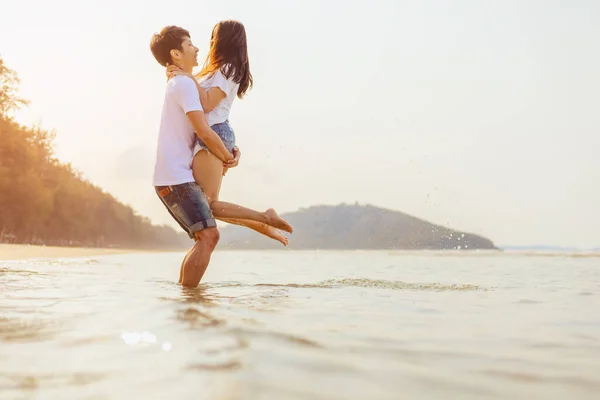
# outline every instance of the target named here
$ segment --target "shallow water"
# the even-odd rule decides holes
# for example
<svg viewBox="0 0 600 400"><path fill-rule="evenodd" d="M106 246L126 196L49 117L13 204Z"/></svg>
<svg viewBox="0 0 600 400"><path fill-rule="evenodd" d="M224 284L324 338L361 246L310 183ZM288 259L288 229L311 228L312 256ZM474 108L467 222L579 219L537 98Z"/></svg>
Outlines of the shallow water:
<svg viewBox="0 0 600 400"><path fill-rule="evenodd" d="M176 284L182 253L129 254L76 259L21 261L0 261L0 399L390 399L485 398L596 399L600 390L600 256L481 253L341 252L274 251L270 252L217 252L199 289L184 289Z"/></svg>

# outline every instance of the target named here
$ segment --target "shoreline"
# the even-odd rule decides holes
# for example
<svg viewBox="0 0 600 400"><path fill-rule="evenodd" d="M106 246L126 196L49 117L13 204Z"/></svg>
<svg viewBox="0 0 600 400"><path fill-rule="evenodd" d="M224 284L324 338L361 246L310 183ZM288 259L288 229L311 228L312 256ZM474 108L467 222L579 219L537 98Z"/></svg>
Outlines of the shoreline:
<svg viewBox="0 0 600 400"><path fill-rule="evenodd" d="M157 250L110 248L74 247L50 246L19 244L0 244L0 261L12 261L41 258L71 258L91 256L152 252Z"/></svg>
<svg viewBox="0 0 600 400"><path fill-rule="evenodd" d="M320 253L335 252L386 252L396 255L429 256L470 257L481 257L496 256L511 257L515 256L536 257L598 258L600 258L600 251L596 250L564 251L508 250L442 250L389 249L253 249L217 248L215 252L299 252L307 251ZM95 256L140 253L171 252L181 252L185 253L185 249L180 250L172 249L143 249L113 248L77 247L18 244L0 244L0 261L15 261L31 259L72 258Z"/></svg>

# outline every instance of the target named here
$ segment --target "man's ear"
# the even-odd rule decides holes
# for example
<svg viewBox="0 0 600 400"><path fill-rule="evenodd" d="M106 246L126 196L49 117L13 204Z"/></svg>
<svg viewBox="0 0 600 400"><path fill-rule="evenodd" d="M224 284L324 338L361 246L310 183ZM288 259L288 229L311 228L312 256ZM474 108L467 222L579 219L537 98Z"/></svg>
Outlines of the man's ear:
<svg viewBox="0 0 600 400"><path fill-rule="evenodd" d="M170 50L171 59L176 60L174 59L179 59L181 58L181 54L178 50L174 49Z"/></svg>

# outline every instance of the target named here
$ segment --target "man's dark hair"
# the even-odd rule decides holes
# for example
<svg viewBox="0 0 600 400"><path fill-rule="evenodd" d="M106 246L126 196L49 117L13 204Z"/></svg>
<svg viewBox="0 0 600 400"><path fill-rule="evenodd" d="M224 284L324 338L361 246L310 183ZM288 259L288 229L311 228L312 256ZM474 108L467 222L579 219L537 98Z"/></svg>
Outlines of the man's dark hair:
<svg viewBox="0 0 600 400"><path fill-rule="evenodd" d="M173 64L173 61L170 52L174 49L181 51L183 51L182 46L183 39L190 36L189 31L177 26L165 26L160 32L153 35L150 44L150 48L153 55L160 65L165 66Z"/></svg>

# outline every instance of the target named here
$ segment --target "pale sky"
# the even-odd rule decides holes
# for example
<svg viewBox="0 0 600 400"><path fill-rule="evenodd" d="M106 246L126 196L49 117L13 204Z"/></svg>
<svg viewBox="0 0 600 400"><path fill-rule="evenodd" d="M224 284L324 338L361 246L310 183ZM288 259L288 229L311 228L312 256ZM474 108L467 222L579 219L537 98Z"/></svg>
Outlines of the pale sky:
<svg viewBox="0 0 600 400"><path fill-rule="evenodd" d="M279 1L142 1L20 0L1 4L0 55L22 80L20 94L32 103L16 115L18 121L56 130L56 155L83 172L84 176L153 221L177 227L152 190L153 164L165 82L164 72L149 52L150 35L173 23L188 29L204 60L212 27L220 19L236 18L245 23L255 87L243 101L236 100L230 117L243 155L239 167L227 173L220 199L259 209L273 207L283 213L316 204L367 203L404 212L449 227L485 235L500 245L544 244L600 248L600 3L596 0L547 0Z"/></svg>

